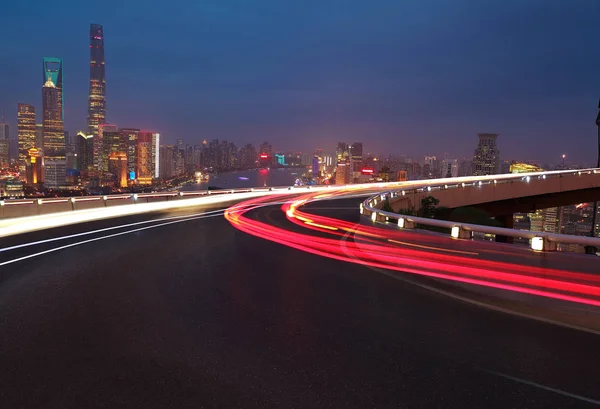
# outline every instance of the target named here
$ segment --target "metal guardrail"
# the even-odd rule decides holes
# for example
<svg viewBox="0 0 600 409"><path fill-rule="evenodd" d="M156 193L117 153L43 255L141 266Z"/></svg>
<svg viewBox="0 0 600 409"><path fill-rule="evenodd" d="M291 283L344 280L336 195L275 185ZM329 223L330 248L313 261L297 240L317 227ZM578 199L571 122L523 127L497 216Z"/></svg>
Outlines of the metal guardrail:
<svg viewBox="0 0 600 409"><path fill-rule="evenodd" d="M535 250L545 251L556 250L556 243L575 244L600 248L600 238L541 232L526 231L513 229L456 222L406 215L384 211L376 207L389 198L404 196L410 193L452 188L475 186L479 187L486 184L511 183L518 181L530 182L533 178L545 179L551 177L562 177L566 175L600 174L600 169L586 169L574 171L559 171L509 175L495 175L472 178L461 178L457 183L440 185L438 180L432 180L410 189L385 192L370 197L360 204L361 214L371 216L372 221L397 220L398 228L415 228L417 224L450 229L452 238L458 238L471 239L474 232L510 237L531 239L531 247Z"/></svg>
<svg viewBox="0 0 600 409"><path fill-rule="evenodd" d="M95 208L99 208L153 202L190 199L208 196L224 195L240 193L278 191L292 191L310 189L311 185L301 186L284 186L226 189L194 191L176 191L145 193L132 193L109 195L67 197L14 199L0 199L0 219L8 219L18 217L66 212Z"/></svg>

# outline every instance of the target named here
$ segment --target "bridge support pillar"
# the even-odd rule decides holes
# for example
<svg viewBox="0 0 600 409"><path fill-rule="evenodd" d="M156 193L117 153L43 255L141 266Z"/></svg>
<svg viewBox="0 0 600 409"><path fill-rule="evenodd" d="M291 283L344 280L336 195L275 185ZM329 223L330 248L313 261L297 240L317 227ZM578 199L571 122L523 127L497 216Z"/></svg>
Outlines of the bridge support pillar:
<svg viewBox="0 0 600 409"><path fill-rule="evenodd" d="M513 214L497 216L494 218L499 222L501 223L503 228L508 228L512 229L514 227L514 223ZM513 243L513 237L500 235L496 235L495 241L497 242L508 243Z"/></svg>

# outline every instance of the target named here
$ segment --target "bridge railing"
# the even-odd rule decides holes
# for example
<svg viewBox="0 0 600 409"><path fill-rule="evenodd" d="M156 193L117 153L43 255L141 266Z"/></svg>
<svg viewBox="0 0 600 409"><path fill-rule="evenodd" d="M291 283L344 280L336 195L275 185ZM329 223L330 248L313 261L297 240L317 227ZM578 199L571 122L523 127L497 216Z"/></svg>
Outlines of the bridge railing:
<svg viewBox="0 0 600 409"><path fill-rule="evenodd" d="M197 198L205 196L226 195L239 193L277 191L293 191L310 188L310 186L278 186L276 187L262 187L193 191L179 191L147 193L133 193L109 195L67 197L45 198L9 199L0 200L0 219L41 215L64 212L134 204Z"/></svg>
<svg viewBox="0 0 600 409"><path fill-rule="evenodd" d="M440 189L479 187L485 184L512 183L520 180L528 184L534 178L545 179L551 177L562 177L566 174L579 176L590 174L600 174L600 169L577 170L508 175L496 175L481 177L461 178L458 183L448 184L440 184L438 180L432 180L409 189L384 192L370 197L360 204L360 211L362 215L369 216L373 222L388 222L393 220L400 229L411 229L421 225L449 229L452 238L461 239L471 239L474 232L499 236L530 239L532 249L542 251L557 250L557 243L570 244L575 244L600 248L600 238L541 232L518 230L514 229L465 223L414 216L384 211L380 208L386 200L416 192L432 191Z"/></svg>

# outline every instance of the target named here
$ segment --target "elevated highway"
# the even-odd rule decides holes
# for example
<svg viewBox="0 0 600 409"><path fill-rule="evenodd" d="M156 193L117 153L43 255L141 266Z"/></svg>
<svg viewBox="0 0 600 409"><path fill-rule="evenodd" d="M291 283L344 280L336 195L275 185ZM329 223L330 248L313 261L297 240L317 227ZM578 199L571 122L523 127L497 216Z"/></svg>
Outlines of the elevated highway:
<svg viewBox="0 0 600 409"><path fill-rule="evenodd" d="M161 203L129 203L119 215L101 209L89 219L78 219L87 209L55 213L55 224L5 232L0 253L0 398L6 407L79 408L83 407L144 408L187 407L301 408L496 407L501 408L594 407L600 404L596 380L600 375L600 357L594 353L600 332L597 304L600 300L592 256L541 252L498 243L482 243L380 223L360 225L359 203L408 188L427 189L429 182L254 192L234 192L215 198L175 199ZM4 219L2 230L25 219ZM577 371L565 371L565 362Z"/></svg>

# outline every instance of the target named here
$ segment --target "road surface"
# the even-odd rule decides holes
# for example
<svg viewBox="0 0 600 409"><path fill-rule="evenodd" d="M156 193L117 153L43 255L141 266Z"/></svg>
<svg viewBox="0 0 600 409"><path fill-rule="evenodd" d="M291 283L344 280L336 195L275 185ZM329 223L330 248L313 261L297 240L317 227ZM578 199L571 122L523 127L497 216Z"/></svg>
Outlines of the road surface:
<svg viewBox="0 0 600 409"><path fill-rule="evenodd" d="M239 232L220 216L192 219L169 219L1 252L0 283L0 401L5 408L338 408L582 408L600 405L598 336L485 309L431 292L361 266L309 254ZM3 239L3 247L109 227L202 212L208 209L188 209L173 213L145 215L72 226ZM345 201L321 202L321 213L357 220L356 208ZM252 211L248 216L290 227L277 205ZM11 263L13 259L112 234L110 238L91 241Z"/></svg>

